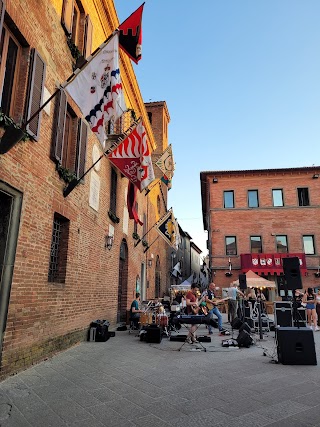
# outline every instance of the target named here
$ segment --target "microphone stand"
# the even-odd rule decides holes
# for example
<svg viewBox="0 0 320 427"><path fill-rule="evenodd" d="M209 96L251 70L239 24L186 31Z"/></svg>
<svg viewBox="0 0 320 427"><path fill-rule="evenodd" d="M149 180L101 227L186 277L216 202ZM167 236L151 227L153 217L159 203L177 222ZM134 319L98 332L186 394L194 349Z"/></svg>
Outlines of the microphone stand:
<svg viewBox="0 0 320 427"><path fill-rule="evenodd" d="M261 309L261 298L258 298L257 301L258 315L259 331L260 340L264 339L263 338L262 324Z"/></svg>

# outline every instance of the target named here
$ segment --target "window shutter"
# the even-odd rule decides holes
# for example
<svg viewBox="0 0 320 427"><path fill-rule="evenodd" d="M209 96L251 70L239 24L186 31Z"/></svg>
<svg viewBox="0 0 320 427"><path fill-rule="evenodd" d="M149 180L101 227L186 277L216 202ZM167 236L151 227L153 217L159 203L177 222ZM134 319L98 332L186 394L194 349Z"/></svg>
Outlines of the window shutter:
<svg viewBox="0 0 320 427"><path fill-rule="evenodd" d="M60 89L60 93L57 97L57 110L56 119L54 125L54 129L56 129L56 133L54 134L53 149L53 157L60 163L62 162L62 158L64 138L65 122L66 118L67 102L67 97L65 91Z"/></svg>
<svg viewBox="0 0 320 427"><path fill-rule="evenodd" d="M71 35L72 33L73 14L74 12L74 0L65 0L63 1L62 20L62 24L68 34Z"/></svg>
<svg viewBox="0 0 320 427"><path fill-rule="evenodd" d="M77 153L76 164L76 171L77 177L78 179L82 177L85 172L86 153L87 145L87 140L88 130L87 126L84 121L81 119L79 120L78 135Z"/></svg>
<svg viewBox="0 0 320 427"><path fill-rule="evenodd" d="M88 14L86 17L85 29L84 46L84 50L83 54L84 58L87 58L92 52L92 40L93 26L89 16Z"/></svg>
<svg viewBox="0 0 320 427"><path fill-rule="evenodd" d="M3 22L4 22L5 7L6 5L5 0L0 0L0 37L2 33Z"/></svg>
<svg viewBox="0 0 320 427"><path fill-rule="evenodd" d="M39 54L35 49L32 49L31 54L31 58L29 74L29 83L27 95L27 110L26 121L37 112L43 103L43 91L46 72L46 65ZM42 109L35 117L27 126L27 132L38 142L40 131L40 123L41 121Z"/></svg>
<svg viewBox="0 0 320 427"><path fill-rule="evenodd" d="M110 211L115 214L116 214L116 209L117 191L117 173L114 168L111 168L111 181L110 200Z"/></svg>

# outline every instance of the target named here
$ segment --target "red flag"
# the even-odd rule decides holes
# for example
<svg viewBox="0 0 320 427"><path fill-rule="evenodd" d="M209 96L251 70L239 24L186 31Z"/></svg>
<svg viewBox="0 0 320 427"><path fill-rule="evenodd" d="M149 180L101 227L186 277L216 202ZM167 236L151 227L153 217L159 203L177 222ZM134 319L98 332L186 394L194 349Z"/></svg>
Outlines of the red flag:
<svg viewBox="0 0 320 427"><path fill-rule="evenodd" d="M130 134L108 155L109 160L118 168L123 175L125 175L141 192L155 179L150 150L145 129L142 121L140 121Z"/></svg>
<svg viewBox="0 0 320 427"><path fill-rule="evenodd" d="M136 197L137 187L131 183L131 181L130 180L128 184L127 201L127 205L130 219L134 219L134 221L142 226L144 222L141 222L139 218L138 213L136 210Z"/></svg>
<svg viewBox="0 0 320 427"><path fill-rule="evenodd" d="M138 62L141 58L142 32L142 15L144 4L144 2L140 7L127 18L118 28L120 32L119 39L119 45L136 64L138 64Z"/></svg>

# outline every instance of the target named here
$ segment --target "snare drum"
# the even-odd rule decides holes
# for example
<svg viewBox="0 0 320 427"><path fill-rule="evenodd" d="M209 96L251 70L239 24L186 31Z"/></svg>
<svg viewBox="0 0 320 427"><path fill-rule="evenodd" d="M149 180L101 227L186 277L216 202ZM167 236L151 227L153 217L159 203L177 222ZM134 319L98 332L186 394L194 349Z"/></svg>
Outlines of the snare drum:
<svg viewBox="0 0 320 427"><path fill-rule="evenodd" d="M140 314L140 323L142 326L152 324L152 313L150 312L145 312Z"/></svg>
<svg viewBox="0 0 320 427"><path fill-rule="evenodd" d="M161 327L167 327L168 325L168 316L164 314L162 314L157 316L157 324Z"/></svg>

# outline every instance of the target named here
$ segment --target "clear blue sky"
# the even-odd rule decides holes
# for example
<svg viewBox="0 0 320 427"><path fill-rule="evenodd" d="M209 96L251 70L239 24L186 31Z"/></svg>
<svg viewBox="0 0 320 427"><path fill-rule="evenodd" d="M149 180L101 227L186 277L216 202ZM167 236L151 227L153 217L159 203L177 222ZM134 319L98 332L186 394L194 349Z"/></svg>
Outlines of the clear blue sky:
<svg viewBox="0 0 320 427"><path fill-rule="evenodd" d="M320 144L320 0L146 0L143 16L143 27L142 59L138 65L133 64L144 102L166 100L171 118L169 126L169 141L172 145L176 164L173 186L169 193L169 204L183 229L189 233L200 248L205 251L206 234L203 230L199 171L294 167L319 165ZM120 22L124 20L138 7L142 4L142 0L114 0Z"/></svg>

